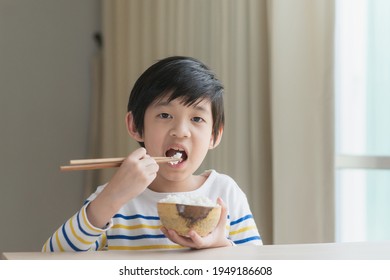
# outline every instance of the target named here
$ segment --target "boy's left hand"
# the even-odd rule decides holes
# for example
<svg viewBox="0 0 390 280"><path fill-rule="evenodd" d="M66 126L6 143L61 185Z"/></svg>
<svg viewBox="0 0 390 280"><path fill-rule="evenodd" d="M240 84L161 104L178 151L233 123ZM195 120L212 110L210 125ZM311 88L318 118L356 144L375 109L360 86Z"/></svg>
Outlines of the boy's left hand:
<svg viewBox="0 0 390 280"><path fill-rule="evenodd" d="M227 209L225 204L221 198L217 198L217 202L221 207L221 216L219 221L216 227L213 232L206 236L202 237L194 231L192 230L188 232L189 237L180 236L173 230L169 230L164 227L161 228L162 232L173 242L183 246L192 248L197 249L210 248L221 247L232 246L232 243L226 238L225 231L226 224L227 218Z"/></svg>

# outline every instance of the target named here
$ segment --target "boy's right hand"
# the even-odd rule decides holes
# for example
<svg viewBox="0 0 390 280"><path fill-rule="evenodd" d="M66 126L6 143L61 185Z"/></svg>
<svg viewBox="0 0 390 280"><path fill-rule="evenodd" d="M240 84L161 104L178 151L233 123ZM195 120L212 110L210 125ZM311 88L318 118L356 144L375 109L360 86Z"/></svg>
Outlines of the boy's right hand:
<svg viewBox="0 0 390 280"><path fill-rule="evenodd" d="M159 166L154 159L147 154L145 148L139 148L130 154L124 161L106 187L111 194L115 197L115 201L122 205L121 206L131 199L142 193L153 181L156 177Z"/></svg>
<svg viewBox="0 0 390 280"><path fill-rule="evenodd" d="M90 204L87 209L87 215L90 222L97 227L104 227L116 212L128 201L142 193L153 181L156 177L159 166L154 159L147 154L145 148L139 148L130 154L125 160L104 189Z"/></svg>

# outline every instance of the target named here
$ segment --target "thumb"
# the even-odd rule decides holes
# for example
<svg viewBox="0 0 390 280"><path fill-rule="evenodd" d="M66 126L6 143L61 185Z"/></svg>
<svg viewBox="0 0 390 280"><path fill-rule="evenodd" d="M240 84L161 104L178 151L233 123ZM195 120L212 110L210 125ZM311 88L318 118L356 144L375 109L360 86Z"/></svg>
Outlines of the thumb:
<svg viewBox="0 0 390 280"><path fill-rule="evenodd" d="M219 227L221 223L222 224L225 226L227 219L227 215L228 211L227 207L225 203L220 196L219 198L218 196L217 201L217 205L218 203L221 207L221 214L220 219L218 225Z"/></svg>

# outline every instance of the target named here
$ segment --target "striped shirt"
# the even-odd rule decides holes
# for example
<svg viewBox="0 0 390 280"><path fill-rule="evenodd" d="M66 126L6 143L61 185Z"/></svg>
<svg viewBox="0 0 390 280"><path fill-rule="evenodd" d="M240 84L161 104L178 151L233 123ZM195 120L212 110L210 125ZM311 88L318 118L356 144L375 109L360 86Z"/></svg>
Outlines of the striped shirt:
<svg viewBox="0 0 390 280"><path fill-rule="evenodd" d="M179 249L183 247L170 241L161 231L161 223L157 213L157 202L171 193L158 193L147 189L140 195L123 206L104 229L94 227L88 220L86 213L86 209L89 203L106 187L101 185L87 200L83 207L60 227L44 244L42 251L48 252L103 250L135 250L158 249ZM227 205L228 213L226 228L226 236L237 245L263 245L245 195L232 178L226 175L220 174L212 170L202 174L208 177L201 187L188 193L208 197L214 201L220 196Z"/></svg>

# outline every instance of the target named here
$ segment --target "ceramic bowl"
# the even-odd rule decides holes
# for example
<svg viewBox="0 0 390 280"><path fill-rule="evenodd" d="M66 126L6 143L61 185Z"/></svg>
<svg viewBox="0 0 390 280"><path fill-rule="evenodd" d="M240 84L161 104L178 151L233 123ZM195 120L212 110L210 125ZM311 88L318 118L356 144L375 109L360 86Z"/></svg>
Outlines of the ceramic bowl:
<svg viewBox="0 0 390 280"><path fill-rule="evenodd" d="M158 212L162 225L168 229L174 229L179 235L188 236L188 233L191 229L197 232L200 236L204 237L214 230L220 218L221 210L221 206L217 205L213 207L209 206L189 205L176 203L158 202L157 207Z"/></svg>

